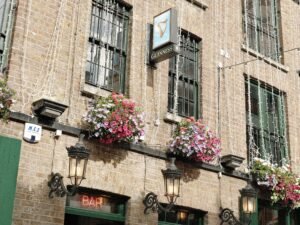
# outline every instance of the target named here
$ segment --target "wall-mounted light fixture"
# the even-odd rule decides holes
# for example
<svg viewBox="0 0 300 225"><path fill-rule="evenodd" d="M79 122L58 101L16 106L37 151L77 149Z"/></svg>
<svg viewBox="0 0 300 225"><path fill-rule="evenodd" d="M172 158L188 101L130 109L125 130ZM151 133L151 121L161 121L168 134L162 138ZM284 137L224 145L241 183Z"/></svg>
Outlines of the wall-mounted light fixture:
<svg viewBox="0 0 300 225"><path fill-rule="evenodd" d="M246 187L240 190L241 195L242 209L243 213L248 216L248 221L240 221L234 216L233 211L228 208L222 209L220 210L222 210L219 216L221 220L221 224L220 225L227 223L231 225L243 225L247 224L250 225L251 222L250 217L251 214L256 211L257 191L253 187L249 181Z"/></svg>
<svg viewBox="0 0 300 225"><path fill-rule="evenodd" d="M57 197L63 197L67 194L68 195L74 195L76 192L83 179L85 179L85 173L88 160L89 156L89 150L85 148L84 143L83 145L84 134L80 134L79 141L80 142L77 142L75 146L70 146L72 147L67 148L69 159L69 169L68 178L70 178L72 184L70 189L68 190L65 186L63 182L63 176L59 173L52 174L49 182L48 183L49 189L50 187L49 197L52 198L54 197L54 193Z"/></svg>
<svg viewBox="0 0 300 225"><path fill-rule="evenodd" d="M162 170L163 175L164 179L165 195L166 196L169 203L166 207L164 207L158 202L157 195L152 192L148 193L145 197L143 201L145 208L144 212L145 214L149 213L149 210L152 210L153 212L162 211L169 211L174 205L176 201L179 196L180 190L180 180L182 176L182 172L176 167L175 162L175 158L170 158L170 164L167 168L166 170Z"/></svg>

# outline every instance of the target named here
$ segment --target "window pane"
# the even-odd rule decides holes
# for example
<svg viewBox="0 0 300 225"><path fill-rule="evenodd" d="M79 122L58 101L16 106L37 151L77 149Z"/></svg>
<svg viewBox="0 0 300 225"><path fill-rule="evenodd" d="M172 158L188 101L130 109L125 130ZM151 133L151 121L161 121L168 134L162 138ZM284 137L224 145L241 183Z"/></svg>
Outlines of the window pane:
<svg viewBox="0 0 300 225"><path fill-rule="evenodd" d="M93 3L89 43L87 58L86 75L86 82L112 91L123 92L123 83L125 74L126 52L127 31L128 17L128 11L126 8L115 2L98 0L94 0Z"/></svg>
<svg viewBox="0 0 300 225"><path fill-rule="evenodd" d="M178 108L178 114L185 117L192 116L197 117L197 107L198 97L197 93L198 83L198 70L196 69L198 64L198 42L187 35L183 32L181 40L181 48L179 56L171 58L169 61L169 78L172 77L173 81L171 89L169 81L169 85L168 90L169 92L168 109L170 112L174 111L171 105L173 100L169 98L176 95L174 94L176 84L177 83ZM179 70L179 80L176 82L176 71L177 67ZM193 106L190 105L193 104Z"/></svg>
<svg viewBox="0 0 300 225"><path fill-rule="evenodd" d="M246 105L248 129L248 143L250 147L255 148L248 151L254 154L257 149L258 151L258 156L256 152L253 157L267 158L270 159L272 163L277 163L278 165L282 165L283 159L286 159L287 151L286 146L285 129L285 119L284 110L280 103L283 102L284 97L282 93L277 91L274 87L265 87L265 85L256 84L251 82L251 90L250 94L251 108L251 112L249 112L248 98L248 82L246 82ZM249 117L251 120L250 122Z"/></svg>
<svg viewBox="0 0 300 225"><path fill-rule="evenodd" d="M244 11L244 15L246 38L246 42L249 47L268 57L280 62L280 53L279 22L278 0L247 0L246 5Z"/></svg>

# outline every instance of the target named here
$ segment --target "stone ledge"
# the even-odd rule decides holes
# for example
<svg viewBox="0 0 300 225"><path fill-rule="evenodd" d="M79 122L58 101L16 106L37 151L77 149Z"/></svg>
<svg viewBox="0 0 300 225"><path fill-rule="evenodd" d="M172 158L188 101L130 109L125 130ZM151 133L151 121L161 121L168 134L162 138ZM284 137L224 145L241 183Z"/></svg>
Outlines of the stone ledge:
<svg viewBox="0 0 300 225"><path fill-rule="evenodd" d="M186 1L190 2L195 5L199 7L204 10L205 10L209 7L208 6L205 2L202 1L204 0L188 0Z"/></svg>
<svg viewBox="0 0 300 225"><path fill-rule="evenodd" d="M110 91L102 89L98 87L88 84L85 83L81 89L81 92L84 94L91 96L99 96L108 97L111 93Z"/></svg>
<svg viewBox="0 0 300 225"><path fill-rule="evenodd" d="M282 64L277 62L266 56L265 56L258 52L250 48L243 44L241 48L243 51L248 53L248 54L253 56L261 60L262 60L267 63L281 70L286 73L290 72L289 71L289 67L285 66Z"/></svg>
<svg viewBox="0 0 300 225"><path fill-rule="evenodd" d="M62 124L55 122L48 124L43 121L39 121L39 118L30 116L20 112L12 112L10 116L11 120L24 123L29 122L35 124L41 125L44 129L53 130L62 130L63 133L78 137L80 133L88 134L89 131L78 128ZM167 160L168 158L166 152L161 149L154 149L143 144L123 143L111 145L117 147L118 147L124 150L134 152L140 154L147 155L151 157ZM177 160L193 166L196 168L217 173L221 172L223 175L240 179L245 180L249 180L249 176L246 174L239 171L225 171L221 166L200 162L194 162L187 159L179 159Z"/></svg>

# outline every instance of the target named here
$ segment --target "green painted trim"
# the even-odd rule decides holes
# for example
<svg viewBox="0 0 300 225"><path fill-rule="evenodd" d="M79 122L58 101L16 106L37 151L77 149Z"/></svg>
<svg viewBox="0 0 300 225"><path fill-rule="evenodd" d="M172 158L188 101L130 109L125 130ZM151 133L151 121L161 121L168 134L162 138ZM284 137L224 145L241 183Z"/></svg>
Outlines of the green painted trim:
<svg viewBox="0 0 300 225"><path fill-rule="evenodd" d="M17 139L0 136L0 225L12 225L12 217L13 213L15 196L17 179L19 163L20 155L21 141Z"/></svg>
<svg viewBox="0 0 300 225"><path fill-rule="evenodd" d="M163 222L159 221L158 224L159 225L179 225L177 223L173 223Z"/></svg>
<svg viewBox="0 0 300 225"><path fill-rule="evenodd" d="M65 210L66 213L76 215L89 217L96 218L104 219L114 221L120 222L124 222L125 221L125 217L119 214L107 213L98 211L94 211L82 209L70 207L66 207Z"/></svg>

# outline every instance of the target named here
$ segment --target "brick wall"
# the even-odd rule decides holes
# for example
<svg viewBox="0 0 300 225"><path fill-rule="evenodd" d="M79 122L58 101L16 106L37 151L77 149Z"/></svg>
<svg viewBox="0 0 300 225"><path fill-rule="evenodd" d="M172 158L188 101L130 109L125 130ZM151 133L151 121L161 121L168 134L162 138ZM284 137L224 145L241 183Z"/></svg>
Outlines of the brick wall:
<svg viewBox="0 0 300 225"><path fill-rule="evenodd" d="M184 0L127 0L133 6L130 26L126 94L142 105L146 112L146 133L145 144L149 146L159 146L164 152L166 144L172 133L173 125L164 121L167 110L168 61L160 62L155 70L145 67L146 24L152 22L154 16L171 7L178 8L179 25L202 39L201 63L199 69L201 73L201 110L204 121L215 131L219 130L222 141L223 154L235 154L246 158L246 124L244 74L257 78L285 92L287 97L287 114L289 147L292 167L295 172L300 172L298 148L299 144L300 104L300 79L296 72L300 67L300 51L292 51L283 55L285 72L281 69L282 65L271 65L262 60L218 71L217 65L227 66L254 59L242 47L243 41L241 1L199 1L208 5L206 11ZM17 14L14 29L8 74L9 85L17 91L14 110L31 115L31 103L41 97L48 97L70 106L59 119L60 123L76 127L82 127L81 117L86 111L87 102L89 98L81 94L84 87L84 73L87 50L87 41L91 8L91 0L55 0L51 1L35 0L23 0L18 3ZM22 146L13 221L14 225L41 224L54 225L63 224L65 199L48 199L47 181L51 172L59 172L66 176L68 165L66 147L76 143L77 138L65 134L55 140L53 131L44 130L42 140L37 144L30 144L23 141ZM87 180L83 181L83 186L130 196L128 207L126 224L134 225L147 224L157 224L157 214L144 215L142 201L145 194L149 191L159 193L159 198L164 201L161 171L166 165L165 161L148 156L100 145L91 141L86 141L86 145L92 150L87 172ZM219 206L229 207L238 213L238 190L245 186L245 181L224 176L220 180L216 173L194 168L185 163L178 163L179 167L185 171L185 177L182 182L182 194L177 204L207 211L206 224L218 224ZM282 1L281 7L282 33L282 44L284 50L300 47L300 22L297 18L300 8L292 1ZM7 124L0 123L0 135L22 138L24 124L12 121ZM218 111L218 76L220 80L220 107ZM221 55L221 49L229 53L229 59Z"/></svg>

